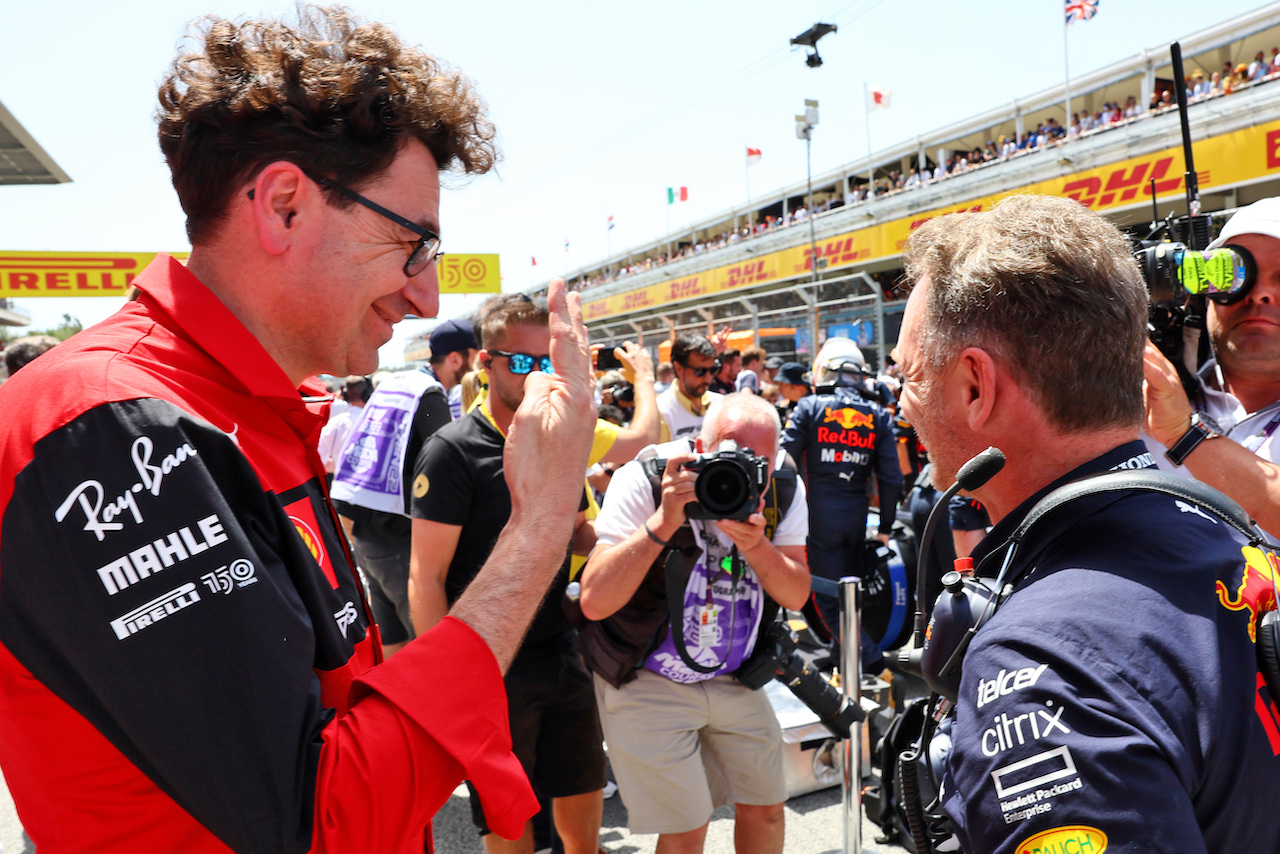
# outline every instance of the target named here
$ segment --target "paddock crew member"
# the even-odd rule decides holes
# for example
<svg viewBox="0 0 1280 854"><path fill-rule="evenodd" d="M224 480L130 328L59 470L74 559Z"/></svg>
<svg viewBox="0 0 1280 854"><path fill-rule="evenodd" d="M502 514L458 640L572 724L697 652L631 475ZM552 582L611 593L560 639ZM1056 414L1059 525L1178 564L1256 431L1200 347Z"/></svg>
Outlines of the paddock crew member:
<svg viewBox="0 0 1280 854"><path fill-rule="evenodd" d="M300 8L301 23L207 19L191 53L178 58L161 86L160 141L185 211L193 248L187 266L163 254L135 279L141 298L24 369L0 389L7 416L0 424L0 737L0 763L23 823L40 851L181 852L423 851L427 821L464 776L475 781L501 831L514 836L537 805L510 747L502 674L563 556L548 544L570 535L593 420L586 337L576 299L552 284L558 376L532 380L516 422L517 447L507 473L517 509L481 576L443 624L386 663L324 486L316 443L325 411L313 375L370 373L394 323L407 313L434 315L440 168L483 172L493 163L493 129L468 82L378 24L353 20L344 9Z"/></svg>
<svg viewBox="0 0 1280 854"><path fill-rule="evenodd" d="M965 655L943 781L944 800L964 851L1234 852L1280 850L1280 719L1262 681L1255 652L1254 622L1261 609L1274 606L1267 559L1211 515L1168 494L1116 490L1081 499L1044 518L1021 543L1007 579L1016 589L976 634ZM1150 467L1153 459L1138 439L1142 413L1141 380L1147 316L1147 294L1127 241L1113 225L1069 199L1014 195L987 211L939 218L917 230L907 245L907 274L914 283L902 325L903 409L929 449L939 487L950 484L961 464L990 445L1004 450L1006 466L975 493L997 525L972 554L980 573L1005 561L1010 536L1039 499L1058 486L1090 473Z"/></svg>
<svg viewBox="0 0 1280 854"><path fill-rule="evenodd" d="M857 575L863 561L869 503L868 480L873 474L877 478L880 514L878 538L888 543L903 480L890 416L881 405L866 400L860 391L862 357L855 344L848 338L834 337L826 340L815 359L812 372L818 393L798 400L783 430L782 446L800 465L807 486L810 520L808 560L813 575L835 581L845 575ZM836 597L814 593L814 599L828 635L838 639L839 605ZM869 664L876 658L866 642Z"/></svg>

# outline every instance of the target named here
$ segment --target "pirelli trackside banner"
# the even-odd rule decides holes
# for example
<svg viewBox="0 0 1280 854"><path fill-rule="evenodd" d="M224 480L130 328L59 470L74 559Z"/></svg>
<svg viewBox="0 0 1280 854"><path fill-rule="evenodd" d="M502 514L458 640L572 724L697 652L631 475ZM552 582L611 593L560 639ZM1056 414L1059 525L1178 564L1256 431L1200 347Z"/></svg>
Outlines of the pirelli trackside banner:
<svg viewBox="0 0 1280 854"><path fill-rule="evenodd" d="M64 297L87 296L124 296L134 278L158 253L29 252L18 251L0 251L0 297ZM171 253L180 260L186 260L187 253Z"/></svg>
<svg viewBox="0 0 1280 854"><path fill-rule="evenodd" d="M150 263L157 253L28 252L20 251L0 251L0 297L23 297L124 296L135 276ZM458 255L450 254L441 259L439 271L440 292L454 294L500 292L499 256L495 254ZM188 253L172 253L179 260L185 260Z"/></svg>
<svg viewBox="0 0 1280 854"><path fill-rule="evenodd" d="M1027 186L1015 192L1071 197L1096 211L1117 208L1151 200L1150 180L1154 179L1158 198L1180 197L1184 188L1181 146ZM751 261L725 266L586 303L583 314L588 322L686 299L720 293L740 287L804 274L812 269L809 245L788 248ZM1200 190L1257 179L1280 171L1280 120L1196 142L1195 152ZM1002 193L828 238L817 246L819 255L827 259L828 269L836 269L899 254L911 232L930 219L950 213L987 209L1007 193Z"/></svg>

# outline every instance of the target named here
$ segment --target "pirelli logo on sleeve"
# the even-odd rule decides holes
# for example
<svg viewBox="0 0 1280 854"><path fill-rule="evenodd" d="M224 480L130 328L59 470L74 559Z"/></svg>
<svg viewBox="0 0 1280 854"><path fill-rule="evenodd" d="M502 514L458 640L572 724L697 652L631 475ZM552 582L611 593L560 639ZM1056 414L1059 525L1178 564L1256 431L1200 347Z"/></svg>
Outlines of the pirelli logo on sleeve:
<svg viewBox="0 0 1280 854"><path fill-rule="evenodd" d="M151 601L111 621L110 625L119 640L123 640L200 601L200 595L194 583L186 583Z"/></svg>

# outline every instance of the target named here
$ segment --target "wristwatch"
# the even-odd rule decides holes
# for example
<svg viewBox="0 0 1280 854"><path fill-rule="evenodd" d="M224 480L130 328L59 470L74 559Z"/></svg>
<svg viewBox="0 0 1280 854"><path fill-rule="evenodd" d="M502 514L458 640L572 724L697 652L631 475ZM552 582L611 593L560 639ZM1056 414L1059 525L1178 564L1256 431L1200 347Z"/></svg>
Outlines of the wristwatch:
<svg viewBox="0 0 1280 854"><path fill-rule="evenodd" d="M1219 425L1207 415L1194 411L1191 416L1191 426L1173 446L1167 450L1166 456L1175 466L1182 466L1186 457L1205 440L1221 437L1223 432Z"/></svg>

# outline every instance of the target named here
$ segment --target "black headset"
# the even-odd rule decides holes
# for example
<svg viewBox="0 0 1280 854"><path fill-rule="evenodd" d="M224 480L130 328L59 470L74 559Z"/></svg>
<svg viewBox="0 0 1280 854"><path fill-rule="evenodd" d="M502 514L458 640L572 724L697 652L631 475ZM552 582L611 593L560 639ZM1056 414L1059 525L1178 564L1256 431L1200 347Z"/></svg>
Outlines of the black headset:
<svg viewBox="0 0 1280 854"><path fill-rule="evenodd" d="M1126 470L1100 473L1061 486L1042 498L1030 511L1012 535L998 575L993 586L953 571L943 576L944 590L931 616L926 638L923 599L926 557L941 514L956 491L980 488L1005 466L1004 453L991 447L962 466L953 485L939 499L928 519L919 548L916 629L911 648L899 652L899 666L923 677L934 693L919 740L900 755L898 769L907 823L918 851L931 850L929 838L947 824L946 815L937 811L938 804L921 804L920 768L939 718L933 716L940 696L953 703L957 697L964 654L975 635L1012 594L1014 579L1005 580L1019 548L1044 521L1068 505L1084 498L1110 492L1139 491L1169 495L1204 511L1243 534L1251 545L1269 555L1273 596L1280 604L1280 589L1277 585L1276 553L1240 505L1214 488L1187 478L1151 470ZM1280 611L1270 610L1257 617L1255 647L1258 666L1274 702L1280 702ZM945 596L950 604L960 603L965 607L942 607ZM924 759L931 775L933 763Z"/></svg>
<svg viewBox="0 0 1280 854"><path fill-rule="evenodd" d="M1106 472L1065 484L1042 498L1030 511L1010 538L1008 548L993 586L974 580L963 581L956 572L944 577L945 595L976 594L981 608L934 610L928 638L912 644L920 648L900 654L900 663L925 677L931 688L954 702L959 685L962 659L972 639L1011 595L1013 579L1006 578L1020 547L1045 520L1076 500L1110 492L1136 491L1162 494L1176 498L1207 512L1242 534L1252 546L1275 557L1275 551L1240 505L1217 490L1195 480L1162 472L1141 469ZM1272 696L1280 703L1280 613L1274 610L1261 613L1256 626L1256 646L1259 668ZM957 490L978 488L1003 468L1004 456L998 449L990 448L963 466L957 480L935 507L926 526L925 539L931 539L937 524L933 517ZM918 582L917 631L925 623L919 595L922 588ZM917 575L923 574L926 543L922 543ZM1280 601L1274 569L1271 578L1274 596ZM958 617L967 623L959 626L945 623Z"/></svg>

